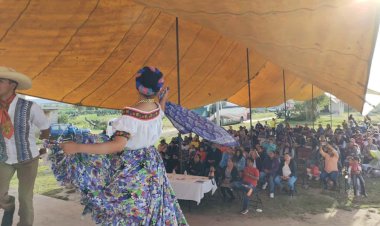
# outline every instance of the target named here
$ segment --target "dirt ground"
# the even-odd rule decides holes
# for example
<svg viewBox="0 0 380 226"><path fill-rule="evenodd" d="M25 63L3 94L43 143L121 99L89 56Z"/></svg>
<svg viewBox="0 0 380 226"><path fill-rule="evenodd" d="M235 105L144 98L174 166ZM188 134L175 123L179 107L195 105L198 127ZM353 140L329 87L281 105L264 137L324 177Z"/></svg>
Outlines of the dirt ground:
<svg viewBox="0 0 380 226"><path fill-rule="evenodd" d="M197 211L197 206L193 205L190 210L185 206L183 209L190 225L195 226L202 226L204 225L211 226L215 225L220 226L242 226L255 225L276 226L280 225L305 226L320 226L324 225L349 226L380 226L380 211L374 208L355 210L350 211L342 210L335 210L329 213L317 214L303 214L292 218L288 217L266 217L259 213L250 212L246 215L240 215L234 207L226 214L215 213L207 211L207 214L203 214ZM35 209L35 226L91 226L95 225L91 220L89 216L81 217L82 206L78 202L72 201L66 201L45 196L39 195L35 195L34 203ZM15 216L15 226L17 221L17 216ZM2 212L0 209L0 217L2 217Z"/></svg>
<svg viewBox="0 0 380 226"><path fill-rule="evenodd" d="M296 226L363 226L380 226L380 215L376 209L361 209L363 210L350 211L340 210L330 213L312 215L308 214L294 218L284 218L280 217L275 219L267 217L260 217L248 216L252 213L249 213L245 216L237 214L232 217L225 217L216 215L214 216L202 216L190 214L186 215L190 225L206 225L229 226L248 226L254 225L277 226L283 226L287 225Z"/></svg>

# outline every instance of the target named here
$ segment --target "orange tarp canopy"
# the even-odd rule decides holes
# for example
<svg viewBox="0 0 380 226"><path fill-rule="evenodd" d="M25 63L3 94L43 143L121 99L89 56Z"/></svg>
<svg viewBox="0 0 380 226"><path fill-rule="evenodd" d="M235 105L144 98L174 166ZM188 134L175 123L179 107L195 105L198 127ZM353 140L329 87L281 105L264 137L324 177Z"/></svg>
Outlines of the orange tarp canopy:
<svg viewBox="0 0 380 226"><path fill-rule="evenodd" d="M252 84L253 106L270 106L282 103L282 71L285 71L288 98L305 99L311 98L311 84L315 85L315 96L326 90L358 109L362 109L372 54L377 32L379 7L378 2L369 0L331 1L279 1L275 0L261 1L245 0L241 1L219 0L198 1L150 0L121 0L117 1L105 0L19 0L19 1L0 1L0 65L11 67L33 78L33 88L23 94L76 104L119 109L134 102L137 97L134 85L134 73L144 65L154 65L164 72L167 85L171 87L171 101L177 101L175 16L179 17L181 81L181 105L191 108L226 99L242 105L247 105L248 93L247 89L246 48L250 50L250 64Z"/></svg>

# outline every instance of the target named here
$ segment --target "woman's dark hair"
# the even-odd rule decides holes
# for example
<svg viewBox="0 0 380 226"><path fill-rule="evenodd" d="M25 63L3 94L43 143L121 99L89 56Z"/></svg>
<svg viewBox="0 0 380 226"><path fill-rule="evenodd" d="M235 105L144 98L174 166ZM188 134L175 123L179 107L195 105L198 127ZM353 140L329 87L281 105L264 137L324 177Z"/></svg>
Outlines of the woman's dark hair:
<svg viewBox="0 0 380 226"><path fill-rule="evenodd" d="M234 155L232 160L235 162L239 162L243 157L243 149L242 151L239 147L239 149L237 149ZM239 157L238 155L239 152Z"/></svg>
<svg viewBox="0 0 380 226"><path fill-rule="evenodd" d="M247 157L247 161L251 161L253 163L255 160L253 158L249 157L248 159Z"/></svg>
<svg viewBox="0 0 380 226"><path fill-rule="evenodd" d="M158 85L158 81L162 78L163 75L160 71L158 75L157 76L157 72L153 72L149 67L146 67L142 68L146 70L144 72L140 77L140 81L143 86L147 88L151 88L154 92L158 92L160 88Z"/></svg>

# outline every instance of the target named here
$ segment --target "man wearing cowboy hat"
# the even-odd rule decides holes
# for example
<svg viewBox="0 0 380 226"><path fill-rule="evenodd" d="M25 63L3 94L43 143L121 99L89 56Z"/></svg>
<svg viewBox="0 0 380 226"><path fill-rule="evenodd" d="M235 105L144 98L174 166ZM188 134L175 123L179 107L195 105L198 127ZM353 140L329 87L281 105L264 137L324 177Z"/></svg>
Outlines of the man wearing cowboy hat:
<svg viewBox="0 0 380 226"><path fill-rule="evenodd" d="M31 88L32 82L30 78L7 67L0 67L0 208L4 209L4 213L1 226L11 226L12 222L15 205L15 200L13 196L8 195L9 186L11 179L16 171L19 182L18 190L19 204L19 212L20 220L17 226L31 226L34 220L33 205L33 191L35 180L37 173L39 152L36 145L35 131L36 127L41 131L40 139L46 139L49 135L49 122L41 108L37 104L21 98L16 94L16 90L26 90Z"/></svg>

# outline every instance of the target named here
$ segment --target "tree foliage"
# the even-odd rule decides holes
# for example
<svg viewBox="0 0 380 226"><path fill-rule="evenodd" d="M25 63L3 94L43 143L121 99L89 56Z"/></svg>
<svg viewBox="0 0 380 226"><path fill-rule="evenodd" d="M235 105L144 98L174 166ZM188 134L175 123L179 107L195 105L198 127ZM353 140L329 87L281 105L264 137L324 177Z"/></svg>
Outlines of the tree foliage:
<svg viewBox="0 0 380 226"><path fill-rule="evenodd" d="M80 128L89 128L97 130L102 130L107 127L107 123L109 119L114 118L120 115L120 110L104 109L100 109L92 107L76 106L71 106L66 108L59 111L58 120L59 123L71 123L76 126Z"/></svg>
<svg viewBox="0 0 380 226"><path fill-rule="evenodd" d="M296 102L293 109L291 111L293 112L290 116L289 118L294 120L301 121L306 120L310 121L314 121L319 118L319 114L321 109L324 109L326 105L327 107L329 104L329 98L325 95L321 95L323 96L315 97L313 101L311 100L300 102Z"/></svg>

